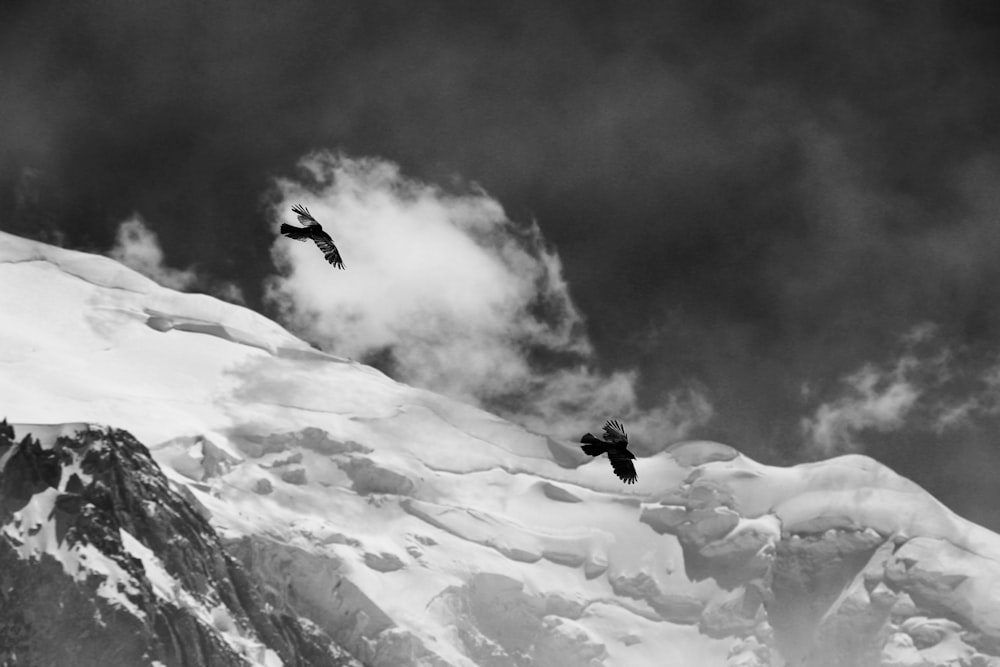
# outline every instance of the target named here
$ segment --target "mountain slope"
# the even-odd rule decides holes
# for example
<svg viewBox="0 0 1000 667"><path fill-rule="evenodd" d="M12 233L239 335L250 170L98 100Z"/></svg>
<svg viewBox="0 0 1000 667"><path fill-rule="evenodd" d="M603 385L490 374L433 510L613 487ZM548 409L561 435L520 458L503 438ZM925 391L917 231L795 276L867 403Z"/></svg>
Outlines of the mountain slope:
<svg viewBox="0 0 1000 667"><path fill-rule="evenodd" d="M846 664L936 664L941 657L983 664L998 650L1000 607L996 602L1000 538L953 515L917 486L863 456L783 469L760 465L717 443L688 443L637 462L638 484L622 486L604 460L589 461L575 443L555 442L475 408L395 382L371 368L313 349L271 321L244 308L163 288L108 259L46 246L0 233L0 414L12 420L18 440L28 433L53 441L45 424L65 424L69 435L91 422L124 429L146 445L195 524L201 519L262 598L263 609L291 610L368 665L689 665ZM31 493L29 504L11 512L2 537L26 567L48 567L12 539L11 521L44 516L58 485ZM144 567L150 589L170 553L126 529L118 539ZM238 655L262 665L283 655L261 629L246 635L272 653ZM107 602L131 614L125 601Z"/></svg>
<svg viewBox="0 0 1000 667"><path fill-rule="evenodd" d="M14 429L0 423L0 585L4 598L0 643L0 663L18 665L137 665L150 664L222 666L252 663L267 665L349 665L352 661L326 637L300 622L288 609L263 604L243 568L223 549L218 536L194 505L172 488L146 448L124 432L75 424L57 429L32 427L37 437L14 441Z"/></svg>

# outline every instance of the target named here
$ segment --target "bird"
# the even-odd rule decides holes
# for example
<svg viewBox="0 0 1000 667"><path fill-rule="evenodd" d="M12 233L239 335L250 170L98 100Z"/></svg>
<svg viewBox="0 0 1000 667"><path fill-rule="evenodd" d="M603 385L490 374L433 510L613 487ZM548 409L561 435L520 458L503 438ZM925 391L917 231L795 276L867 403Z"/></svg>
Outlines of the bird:
<svg viewBox="0 0 1000 667"><path fill-rule="evenodd" d="M320 224L310 213L306 207L296 203L291 210L298 215L298 219L305 227L300 228L282 222L280 229L281 233L291 239L304 242L311 239L323 253L326 260L332 265L340 269L345 269L345 265L337 248L329 234L325 232Z"/></svg>
<svg viewBox="0 0 1000 667"><path fill-rule="evenodd" d="M586 454L594 457L607 453L615 475L628 484L634 484L638 478L633 462L635 458L634 454L628 450L628 437L621 423L616 420L608 420L603 428L605 434L604 439L600 439L587 432L581 439L582 449Z"/></svg>

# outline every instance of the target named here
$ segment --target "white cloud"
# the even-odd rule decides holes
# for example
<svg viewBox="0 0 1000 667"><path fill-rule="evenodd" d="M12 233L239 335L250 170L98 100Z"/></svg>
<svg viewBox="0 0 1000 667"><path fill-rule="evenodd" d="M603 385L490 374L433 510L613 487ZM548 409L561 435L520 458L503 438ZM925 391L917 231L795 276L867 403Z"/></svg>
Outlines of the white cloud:
<svg viewBox="0 0 1000 667"><path fill-rule="evenodd" d="M178 290L183 290L193 285L197 278L193 269L181 270L166 267L163 262L163 253L156 235L145 223L137 213L120 224L116 236L116 242L109 254L114 259L148 277L163 286Z"/></svg>
<svg viewBox="0 0 1000 667"><path fill-rule="evenodd" d="M690 432L692 428L706 422L713 414L712 406L702 393L689 389L675 391L669 395L663 405L651 409L641 410L635 388L639 373L633 371L616 371L606 376L583 366L546 373L537 373L526 396L512 417L532 430L569 437L582 435L581 429L592 430L606 417L617 417L624 422L630 435L636 435L637 450L647 452L658 451Z"/></svg>
<svg viewBox="0 0 1000 667"><path fill-rule="evenodd" d="M931 323L923 323L913 327L898 338L902 348L891 362L880 364L868 363L842 380L841 396L820 405L811 417L802 420L801 427L807 438L807 448L826 456L863 449L857 437L865 430L886 433L910 427L919 431L929 429L939 433L965 422L983 409L988 392L977 391L976 383L987 389L991 386L989 374L981 375L978 367L972 372L940 338L940 327Z"/></svg>
<svg viewBox="0 0 1000 667"><path fill-rule="evenodd" d="M995 416L1000 413L1000 363L988 367L977 374L973 381L973 390L969 392L958 400L944 403L941 408L932 425L935 431L940 434L952 429L968 425L983 417Z"/></svg>
<svg viewBox="0 0 1000 667"><path fill-rule="evenodd" d="M345 272L330 267L315 246L278 237L271 252L282 274L269 282L267 293L288 326L336 353L356 358L389 357L398 379L492 408L537 430L568 438L610 416L633 420L631 431L661 440L677 438L712 412L706 401L690 391L670 398L658 409L643 412L638 406L634 371L603 375L592 370L593 350L564 279L558 255L546 245L537 225L518 225L507 218L500 204L480 190L458 195L402 176L397 165L377 159L352 159L324 152L308 156L303 162L305 182L283 179L276 184L281 197L274 210L279 221L295 222L290 206L304 203L335 240L346 264Z"/></svg>
<svg viewBox="0 0 1000 667"><path fill-rule="evenodd" d="M886 433L906 428L915 434L932 432L938 435L969 427L983 427L1000 414L1000 364L994 359L985 360L969 348L951 348L941 340L940 327L922 323L900 337L902 349L891 362L878 365L870 362L842 380L842 390L839 396L820 405L810 417L802 420L801 427L807 439L806 446L815 453L827 456L862 449L858 436L865 431Z"/></svg>
<svg viewBox="0 0 1000 667"><path fill-rule="evenodd" d="M164 265L164 256L157 236L137 213L119 224L115 244L108 254L114 259L148 277L162 286L177 290L188 290L206 282L194 269L175 269ZM245 304L244 296L239 286L231 282L212 282L207 291L219 298L232 303Z"/></svg>
<svg viewBox="0 0 1000 667"><path fill-rule="evenodd" d="M811 417L803 420L802 427L808 438L811 448L826 456L860 449L856 437L864 430L889 431L899 428L921 394L921 390L907 377L916 362L915 358L907 356L899 360L892 369L884 370L871 364L867 364L844 380L846 387L845 395L834 401L822 404Z"/></svg>
<svg viewBox="0 0 1000 667"><path fill-rule="evenodd" d="M239 305L246 305L245 297L240 287L234 283L225 281L211 284L209 291L212 295L222 300Z"/></svg>

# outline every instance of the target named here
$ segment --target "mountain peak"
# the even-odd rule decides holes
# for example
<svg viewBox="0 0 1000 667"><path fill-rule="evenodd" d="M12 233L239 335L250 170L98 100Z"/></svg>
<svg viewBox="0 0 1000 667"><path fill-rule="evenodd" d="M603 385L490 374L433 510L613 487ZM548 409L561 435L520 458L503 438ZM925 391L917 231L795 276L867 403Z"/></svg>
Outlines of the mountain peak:
<svg viewBox="0 0 1000 667"><path fill-rule="evenodd" d="M762 465L721 442L689 442L636 461L639 483L626 487L608 473L606 461L588 462L577 445L540 435L474 407L394 381L374 369L315 350L274 322L239 306L158 286L110 260L1 235L0 244L0 412L14 424L0 430L0 554L3 570L38 585L62 586L73 597L74 624L99 612L108 628L100 637L134 634L127 664L340 664L347 652L368 666L744 665L918 665L943 660L987 661L998 654L1000 607L989 594L997 587L1000 537L955 515L916 485L867 457L854 456L785 468ZM21 647L42 651L45 610L67 599L52 592L15 620ZM182 640L170 640L152 620L165 614L188 629ZM94 653L111 663L125 654ZM198 655L180 650L187 645L204 647Z"/></svg>

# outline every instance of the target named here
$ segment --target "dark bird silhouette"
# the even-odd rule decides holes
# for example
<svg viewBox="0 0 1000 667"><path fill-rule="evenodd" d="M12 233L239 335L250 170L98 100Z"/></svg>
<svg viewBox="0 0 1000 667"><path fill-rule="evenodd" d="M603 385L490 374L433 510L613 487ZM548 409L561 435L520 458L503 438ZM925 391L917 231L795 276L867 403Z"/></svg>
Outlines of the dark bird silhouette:
<svg viewBox="0 0 1000 667"><path fill-rule="evenodd" d="M345 269L341 256L330 235L325 232L320 224L309 212L307 208L298 204L292 207L292 211L297 214L299 220L305 227L300 228L284 223L280 227L281 233L291 239L304 242L311 239L323 253L326 260L332 265L340 269Z"/></svg>
<svg viewBox="0 0 1000 667"><path fill-rule="evenodd" d="M628 449L628 437L620 423L615 420L608 420L603 428L605 435L603 440L588 433L581 438L582 450L587 454L594 457L607 453L614 472L621 480L628 484L636 483L637 475L633 462L635 456Z"/></svg>

